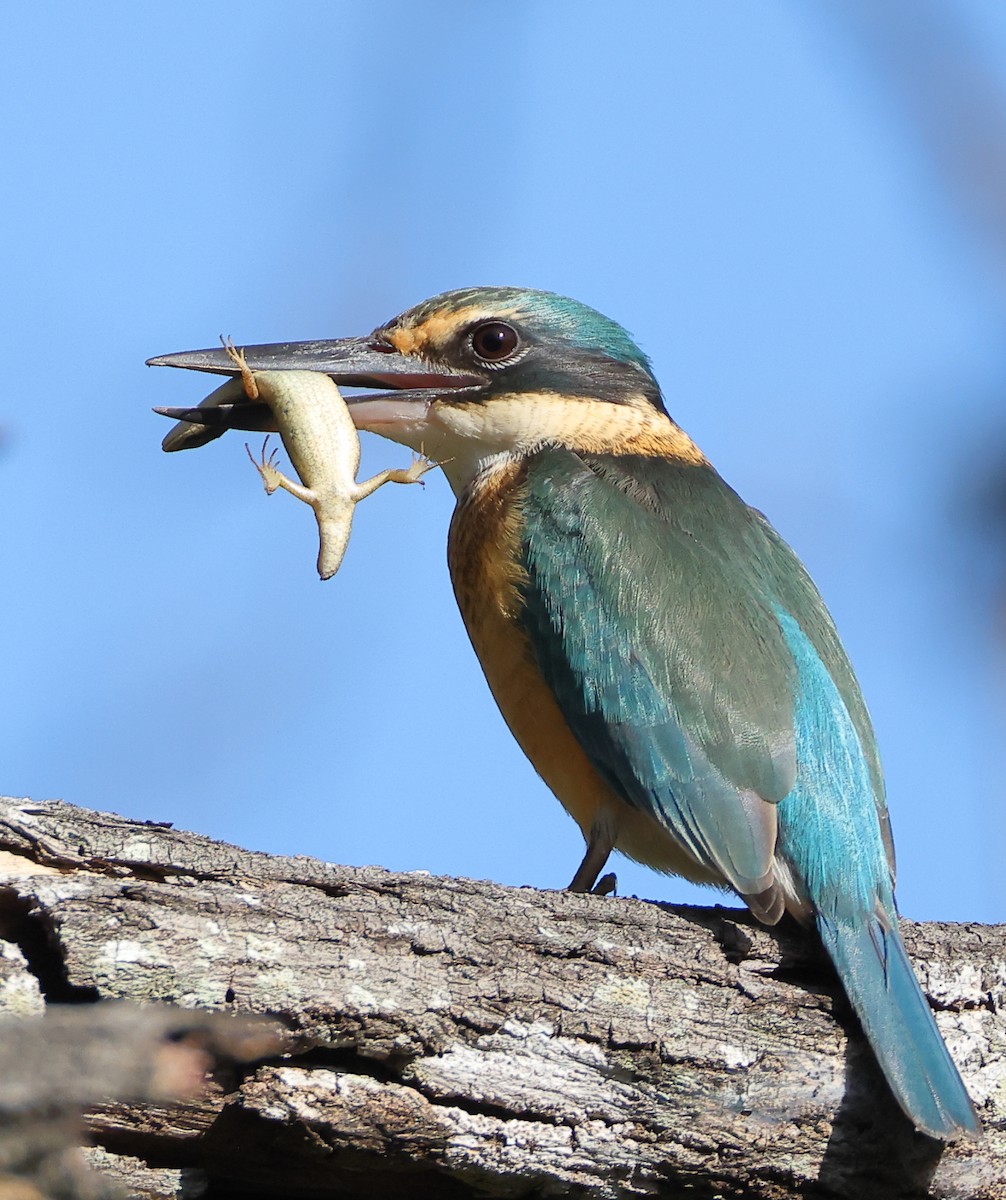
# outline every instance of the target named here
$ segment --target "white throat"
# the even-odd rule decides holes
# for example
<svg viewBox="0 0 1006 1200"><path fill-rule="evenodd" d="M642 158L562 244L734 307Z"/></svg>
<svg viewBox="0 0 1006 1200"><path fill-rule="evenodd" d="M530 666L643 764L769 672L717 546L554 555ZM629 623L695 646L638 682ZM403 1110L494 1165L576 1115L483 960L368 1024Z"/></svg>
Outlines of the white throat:
<svg viewBox="0 0 1006 1200"><path fill-rule="evenodd" d="M646 428L666 434L670 424L662 413L642 407L572 398L551 394L503 395L481 403L455 404L435 398L428 402L384 400L355 401L350 408L357 428L377 433L439 462L456 495L460 495L473 478L501 454L523 453L552 440L570 445L605 443L615 428L623 435L635 426L639 432Z"/></svg>

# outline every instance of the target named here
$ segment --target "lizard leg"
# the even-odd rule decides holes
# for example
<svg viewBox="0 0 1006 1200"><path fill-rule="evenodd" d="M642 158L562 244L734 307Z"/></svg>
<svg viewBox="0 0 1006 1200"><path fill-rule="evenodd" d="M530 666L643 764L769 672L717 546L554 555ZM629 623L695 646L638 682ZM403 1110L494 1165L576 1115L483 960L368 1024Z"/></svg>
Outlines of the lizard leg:
<svg viewBox="0 0 1006 1200"><path fill-rule="evenodd" d="M259 399L259 389L253 373L247 365L243 350L236 348L231 338L225 339L221 337L221 343L231 359L240 370L242 381L246 395L251 399Z"/></svg>
<svg viewBox="0 0 1006 1200"><path fill-rule="evenodd" d="M263 443L260 459L256 459L246 443L245 448L251 461L260 474L267 494L273 494L276 490L281 488L314 508L318 498L314 491L290 479L279 470L274 463L279 449L274 449L267 454L268 436Z"/></svg>
<svg viewBox="0 0 1006 1200"><path fill-rule="evenodd" d="M418 482L424 474L435 468L439 464L421 456L414 459L407 469L385 469L369 479L355 485L353 500L358 501L370 495L380 487L389 482L408 484Z"/></svg>

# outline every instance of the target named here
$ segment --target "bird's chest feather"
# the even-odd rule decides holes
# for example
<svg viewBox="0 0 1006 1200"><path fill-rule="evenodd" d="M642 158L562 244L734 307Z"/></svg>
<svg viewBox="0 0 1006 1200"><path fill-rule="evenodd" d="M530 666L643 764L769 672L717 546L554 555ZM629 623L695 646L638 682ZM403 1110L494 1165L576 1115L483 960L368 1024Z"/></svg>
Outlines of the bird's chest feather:
<svg viewBox="0 0 1006 1200"><path fill-rule="evenodd" d="M498 464L475 479L460 499L452 521L448 546L448 561L456 597L470 638L495 699L511 731L533 765L584 831L589 830L601 806L620 805L579 746L540 671L530 643L521 626L522 599L521 588L526 579L522 547L521 491L525 469L516 457L502 456Z"/></svg>

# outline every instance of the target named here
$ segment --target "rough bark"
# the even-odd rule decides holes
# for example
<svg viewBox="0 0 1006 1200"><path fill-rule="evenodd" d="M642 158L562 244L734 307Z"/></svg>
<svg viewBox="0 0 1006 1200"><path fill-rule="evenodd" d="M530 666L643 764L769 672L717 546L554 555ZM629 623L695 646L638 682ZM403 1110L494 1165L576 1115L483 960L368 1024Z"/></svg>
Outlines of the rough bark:
<svg viewBox="0 0 1006 1200"><path fill-rule="evenodd" d="M88 1113L87 1125L99 1158L141 1196L272 1197L673 1197L910 1196L1006 1198L1005 932L999 927L903 923L905 937L943 1032L987 1124L984 1140L945 1148L913 1132L886 1090L830 968L806 933L763 930L739 909L673 907L620 898L583 896L256 854L163 827L52 803L0 800L0 1007L25 1015L55 1004L114 998L272 1016L289 1031L285 1049L215 1073L199 1096L173 1104L122 1097Z"/></svg>

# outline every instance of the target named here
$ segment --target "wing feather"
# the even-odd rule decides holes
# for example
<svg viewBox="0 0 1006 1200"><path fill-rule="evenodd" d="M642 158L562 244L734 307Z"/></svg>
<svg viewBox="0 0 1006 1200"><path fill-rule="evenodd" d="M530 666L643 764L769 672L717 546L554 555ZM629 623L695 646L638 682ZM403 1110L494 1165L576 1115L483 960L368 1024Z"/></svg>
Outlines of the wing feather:
<svg viewBox="0 0 1006 1200"><path fill-rule="evenodd" d="M720 872L742 896L757 897L773 888L778 804L794 789L797 772L794 723L797 667L775 610L793 599L821 610L808 624L832 628L812 583L809 594L785 575L803 569L784 543L765 534L767 525L709 468L644 457L584 456L559 448L545 448L529 464L521 502L526 583L523 620L541 669L580 744L607 781L627 802L655 816L699 862Z"/></svg>

